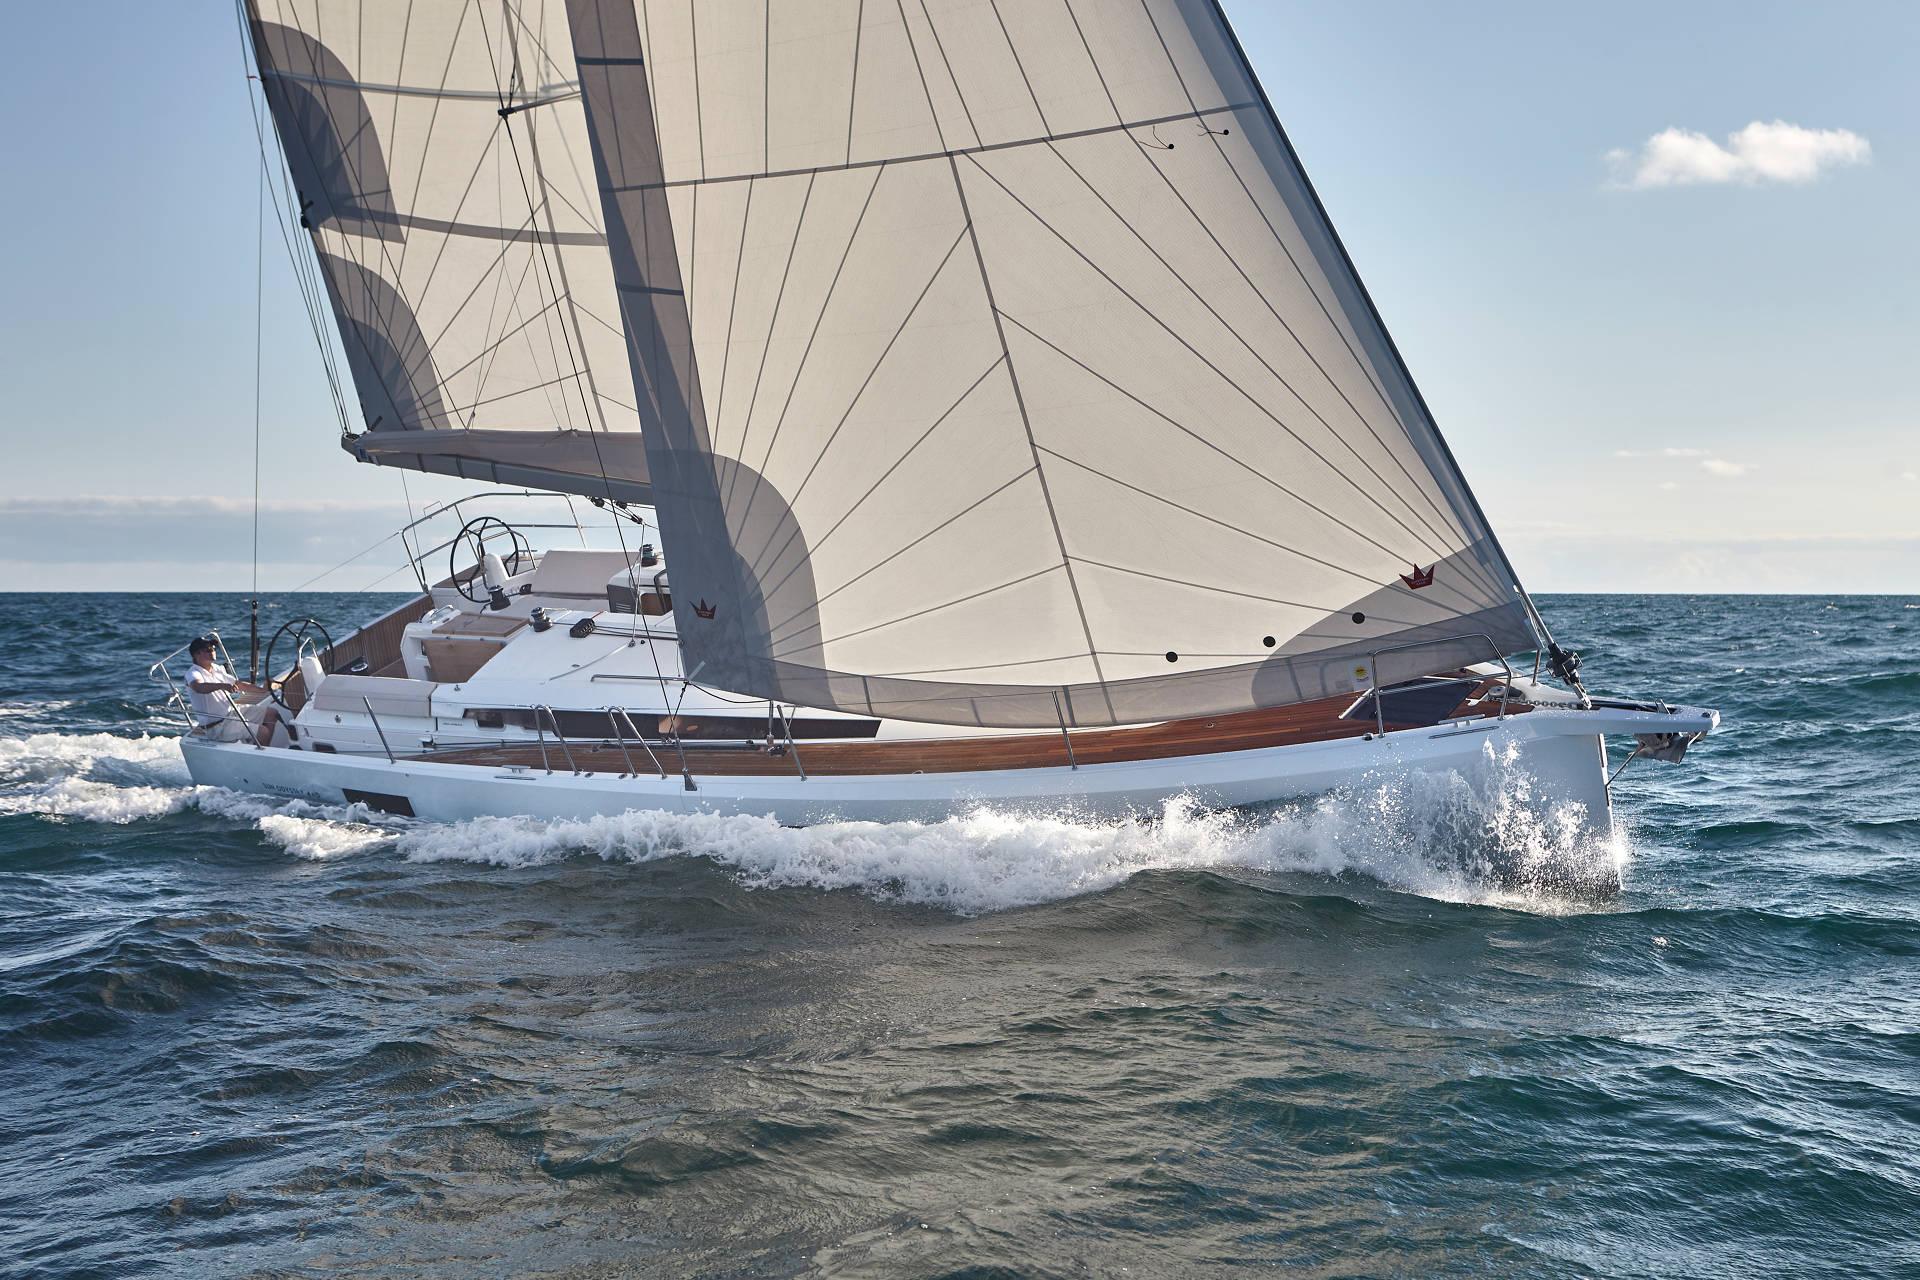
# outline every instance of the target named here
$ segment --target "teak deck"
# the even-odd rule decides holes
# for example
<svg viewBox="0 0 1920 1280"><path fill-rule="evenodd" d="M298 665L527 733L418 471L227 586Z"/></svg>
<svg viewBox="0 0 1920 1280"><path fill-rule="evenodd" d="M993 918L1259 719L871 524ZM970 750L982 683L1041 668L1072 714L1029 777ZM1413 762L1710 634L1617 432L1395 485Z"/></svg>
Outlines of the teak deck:
<svg viewBox="0 0 1920 1280"><path fill-rule="evenodd" d="M805 772L809 775L862 775L991 771L1098 764L1231 752L1364 736L1376 729L1373 721L1342 720L1339 715L1354 699L1344 696L1290 706L1126 728L1076 731L1071 734L1071 759L1062 733L1043 733L971 738L805 742L798 747L777 755L757 747L686 746L684 763L693 774L747 776ZM581 770L596 773L624 773L629 761L615 743L569 741L565 750L550 738L543 753L539 745L488 746L418 757L444 763ZM1447 718L1494 716L1499 704L1469 700ZM673 745L654 742L652 752L668 772L678 772L681 756ZM648 772L653 761L636 741L627 748L635 768ZM1515 703L1507 714L1524 713L1530 707Z"/></svg>

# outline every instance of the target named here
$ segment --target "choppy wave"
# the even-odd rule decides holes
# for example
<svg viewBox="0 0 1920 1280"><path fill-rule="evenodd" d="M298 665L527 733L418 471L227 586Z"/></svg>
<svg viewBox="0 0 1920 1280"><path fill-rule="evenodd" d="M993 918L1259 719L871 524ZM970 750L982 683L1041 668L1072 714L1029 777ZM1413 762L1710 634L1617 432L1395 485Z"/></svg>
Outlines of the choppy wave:
<svg viewBox="0 0 1920 1280"><path fill-rule="evenodd" d="M74 735L43 733L21 738L0 738L0 814L33 813L105 823L127 823L177 812L191 803L191 782L175 740L142 736L130 738L101 733Z"/></svg>
<svg viewBox="0 0 1920 1280"><path fill-rule="evenodd" d="M1127 824L982 809L942 823L778 827L752 820L636 813L581 824L495 820L445 825L192 787L144 680L145 663L195 631L247 614L241 598L15 597L0 645L0 798L0 1096L6 1099L0 1256L31 1275L292 1273L447 1274L1224 1274L1244 1269L1631 1277L1749 1271L1844 1277L1894 1271L1920 1247L1920 1011L1911 977L1920 944L1920 701L1920 611L1901 600L1599 597L1543 601L1563 640L1585 650L1596 691L1718 705L1727 721L1678 768L1640 762L1620 782L1634 837L1631 879L1601 910L1564 887L1626 866L1628 842L1583 842L1501 762L1459 778L1378 779L1339 798L1226 815L1183 804ZM268 605L345 624L389 604L310 596ZM54 645L65 704L41 701Z"/></svg>
<svg viewBox="0 0 1920 1280"><path fill-rule="evenodd" d="M254 827L265 841L299 858L324 859L391 849L410 861L458 860L512 867L540 865L582 855L635 863L673 857L704 857L728 868L749 888L855 890L886 901L931 905L969 914L1033 905L1110 888L1141 871L1191 869L1355 875L1438 899L1561 911L1588 893L1617 886L1630 858L1627 839L1589 834L1577 809L1543 804L1510 756L1464 774L1393 776L1306 802L1259 811L1215 811L1178 799L1156 814L1100 823L1057 813L980 808L937 822L835 822L789 829L767 818L639 810L583 819L484 818L445 824L416 823L371 813L362 806L273 799L193 786L172 739L43 734L0 742L0 811L121 825L191 810Z"/></svg>
<svg viewBox="0 0 1920 1280"><path fill-rule="evenodd" d="M358 805L323 806L297 800L280 801L194 785L174 737L42 733L22 738L0 738L0 815L21 814L121 825L172 815L190 809L255 826L268 841L299 857L320 858L364 851L390 841L394 833L368 824L373 814Z"/></svg>

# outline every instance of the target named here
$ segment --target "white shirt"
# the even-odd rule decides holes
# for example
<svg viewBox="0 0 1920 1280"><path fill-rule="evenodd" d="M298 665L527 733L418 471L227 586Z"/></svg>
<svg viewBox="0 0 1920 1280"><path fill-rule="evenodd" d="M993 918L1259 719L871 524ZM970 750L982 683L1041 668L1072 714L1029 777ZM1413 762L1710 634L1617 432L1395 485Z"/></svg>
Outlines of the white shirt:
<svg viewBox="0 0 1920 1280"><path fill-rule="evenodd" d="M234 683L232 675L217 660L208 669L192 664L187 674L187 698L196 723L206 725L217 722L231 713L230 693L222 691L201 691L195 686L209 684L226 685Z"/></svg>

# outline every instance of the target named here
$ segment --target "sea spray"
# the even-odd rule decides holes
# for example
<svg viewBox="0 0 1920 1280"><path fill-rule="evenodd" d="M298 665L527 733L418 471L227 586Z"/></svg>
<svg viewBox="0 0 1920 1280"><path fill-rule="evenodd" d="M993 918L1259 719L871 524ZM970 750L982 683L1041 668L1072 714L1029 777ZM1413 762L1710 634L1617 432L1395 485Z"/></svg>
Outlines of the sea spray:
<svg viewBox="0 0 1920 1280"><path fill-rule="evenodd" d="M41 733L22 738L0 738L0 814L31 813L103 823L123 824L177 812L191 803L191 783L175 738L125 737L101 733L70 735Z"/></svg>
<svg viewBox="0 0 1920 1280"><path fill-rule="evenodd" d="M463 860L510 866L540 865L585 852L612 861L641 862L676 856L704 856L731 869L744 884L758 888L854 889L885 900L934 905L969 914L1029 905L1102 890L1144 870L1214 869L1359 875L1426 896L1557 911L1582 894L1616 885L1629 857L1625 838L1591 833L1577 808L1544 804L1512 756L1489 756L1480 766L1462 773L1396 775L1297 804L1253 812L1208 810L1185 798L1169 801L1160 812L1100 823L1062 814L981 807L937 822L827 822L804 828L784 828L769 818L641 811L574 820L491 818L409 828L396 839L401 855L416 861Z"/></svg>
<svg viewBox="0 0 1920 1280"><path fill-rule="evenodd" d="M768 818L643 810L570 820L493 817L450 823L419 823L370 812L364 806L275 799L192 786L172 739L42 735L0 742L1 813L36 813L58 818L122 824L194 810L254 827L267 842L298 858L323 859L364 854L389 846L413 862L459 860L513 867L540 865L585 853L614 863L701 856L730 869L748 888L854 890L887 901L932 905L971 915L1099 892L1145 870L1202 869L1357 876L1441 900L1491 902L1535 910L1559 910L1584 894L1618 885L1629 855L1625 838L1594 836L1576 807L1543 803L1511 751L1456 772L1389 774L1311 800L1250 811L1212 811L1187 798L1119 821L1092 821L1068 813L983 807L934 822L833 822L788 829Z"/></svg>

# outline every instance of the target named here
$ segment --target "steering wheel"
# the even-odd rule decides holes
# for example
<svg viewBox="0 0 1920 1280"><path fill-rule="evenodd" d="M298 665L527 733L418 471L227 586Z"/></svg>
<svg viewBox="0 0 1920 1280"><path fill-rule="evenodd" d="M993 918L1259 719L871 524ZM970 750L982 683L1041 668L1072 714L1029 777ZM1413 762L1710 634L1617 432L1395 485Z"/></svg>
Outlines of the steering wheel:
<svg viewBox="0 0 1920 1280"><path fill-rule="evenodd" d="M517 529L492 516L480 516L464 524L451 544L449 556L449 577L463 597L476 604L487 604L487 594L484 582L484 556L504 540L508 551L500 557L508 575L515 576L532 557L530 545ZM469 553L475 570L470 577L462 579L459 568L463 552Z"/></svg>
<svg viewBox="0 0 1920 1280"><path fill-rule="evenodd" d="M330 635L319 621L311 616L286 620L274 633L265 650L264 667L268 674L267 685L271 698L282 707L287 706L283 691L286 677L277 677L272 674L276 669L275 658L276 649L284 639L291 642L294 660L292 665L296 669L304 645L317 635L319 639L318 652L324 673L331 674L333 642Z"/></svg>

